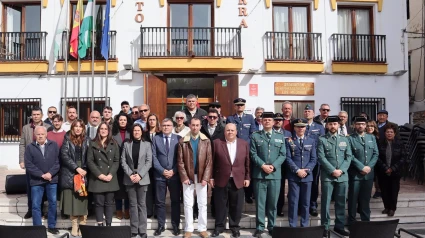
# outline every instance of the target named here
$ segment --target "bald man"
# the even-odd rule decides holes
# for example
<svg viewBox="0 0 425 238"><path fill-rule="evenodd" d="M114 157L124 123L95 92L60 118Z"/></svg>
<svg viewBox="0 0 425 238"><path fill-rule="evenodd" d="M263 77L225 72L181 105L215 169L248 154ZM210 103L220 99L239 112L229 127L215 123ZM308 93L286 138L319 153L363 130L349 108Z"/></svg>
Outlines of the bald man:
<svg viewBox="0 0 425 238"><path fill-rule="evenodd" d="M95 138L97 131L99 125L101 121L101 117L100 112L99 112L95 110L90 113L90 118L89 122L86 127L87 134L92 140Z"/></svg>
<svg viewBox="0 0 425 238"><path fill-rule="evenodd" d="M233 237L240 237L240 228L239 223L241 219L241 215L244 202L244 187L248 187L250 183L250 168L249 145L245 140L237 138L237 129L235 124L229 123L224 130L225 139L217 139L213 141L213 158L214 172L210 184L215 190L214 198L216 215L215 228L212 237L218 236L225 230L227 215L229 219L229 227L232 232Z"/></svg>

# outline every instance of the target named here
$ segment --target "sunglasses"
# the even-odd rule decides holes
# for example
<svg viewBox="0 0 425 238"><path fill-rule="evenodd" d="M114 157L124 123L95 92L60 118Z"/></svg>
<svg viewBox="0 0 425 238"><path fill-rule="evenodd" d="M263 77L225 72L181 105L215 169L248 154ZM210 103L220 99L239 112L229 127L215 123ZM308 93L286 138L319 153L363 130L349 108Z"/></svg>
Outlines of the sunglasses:
<svg viewBox="0 0 425 238"><path fill-rule="evenodd" d="M48 113L58 113L55 111L48 111Z"/></svg>
<svg viewBox="0 0 425 238"><path fill-rule="evenodd" d="M209 119L214 119L212 120L219 118L216 116L208 116Z"/></svg>
<svg viewBox="0 0 425 238"><path fill-rule="evenodd" d="M329 112L331 110L329 109L321 109L321 111L324 111Z"/></svg>
<svg viewBox="0 0 425 238"><path fill-rule="evenodd" d="M146 112L150 110L148 109L143 109L145 110L140 110L140 112Z"/></svg>
<svg viewBox="0 0 425 238"><path fill-rule="evenodd" d="M273 120L277 122L284 121L282 119L275 119Z"/></svg>
<svg viewBox="0 0 425 238"><path fill-rule="evenodd" d="M236 105L238 107L242 107L246 105L244 104L240 104Z"/></svg>
<svg viewBox="0 0 425 238"><path fill-rule="evenodd" d="M209 108L213 108L220 109L222 107L216 106L212 106Z"/></svg>
<svg viewBox="0 0 425 238"><path fill-rule="evenodd" d="M139 111L133 111L132 114L139 114Z"/></svg>
<svg viewBox="0 0 425 238"><path fill-rule="evenodd" d="M175 117L177 121L178 120L183 120L185 118L183 117Z"/></svg>

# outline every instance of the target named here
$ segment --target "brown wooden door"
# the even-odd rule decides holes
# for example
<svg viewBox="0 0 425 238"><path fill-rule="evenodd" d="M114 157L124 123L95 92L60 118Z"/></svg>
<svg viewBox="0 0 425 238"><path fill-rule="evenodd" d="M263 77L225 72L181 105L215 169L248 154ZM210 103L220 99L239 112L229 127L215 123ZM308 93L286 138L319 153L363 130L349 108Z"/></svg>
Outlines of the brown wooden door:
<svg viewBox="0 0 425 238"><path fill-rule="evenodd" d="M166 117L167 97L167 81L165 77L161 76L149 75L147 79L147 98L146 96L147 102L146 102L150 107L150 111L158 116L160 122Z"/></svg>
<svg viewBox="0 0 425 238"><path fill-rule="evenodd" d="M226 117L233 114L234 113L234 109L233 100L237 98L238 96L238 75L232 75L230 76L217 76L215 77L214 88L214 100L220 102L220 103L222 107L221 111L222 115L226 116Z"/></svg>

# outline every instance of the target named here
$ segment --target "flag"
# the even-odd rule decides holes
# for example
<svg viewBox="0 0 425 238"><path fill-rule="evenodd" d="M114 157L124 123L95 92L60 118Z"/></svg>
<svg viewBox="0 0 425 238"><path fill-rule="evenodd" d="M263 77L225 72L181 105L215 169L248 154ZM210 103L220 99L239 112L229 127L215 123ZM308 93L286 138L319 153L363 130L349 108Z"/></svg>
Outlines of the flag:
<svg viewBox="0 0 425 238"><path fill-rule="evenodd" d="M103 22L102 21L103 14L103 10L102 6L99 5L99 6L96 19L95 34L96 32L95 39L95 54L97 57L100 53L100 44L102 37L102 26Z"/></svg>
<svg viewBox="0 0 425 238"><path fill-rule="evenodd" d="M181 110L183 111L185 107L185 105L183 95L182 96L182 101Z"/></svg>
<svg viewBox="0 0 425 238"><path fill-rule="evenodd" d="M101 48L101 53L104 58L107 59L109 58L109 45L110 37L109 39L110 21L110 0L107 0L106 7L105 18L102 35Z"/></svg>
<svg viewBox="0 0 425 238"><path fill-rule="evenodd" d="M74 15L73 25L70 42L70 55L74 57L74 58L78 58L79 34L81 21L84 16L83 13L83 2L82 0L78 0L76 11Z"/></svg>
<svg viewBox="0 0 425 238"><path fill-rule="evenodd" d="M63 2L63 3L60 14L58 23L56 29L54 39L54 53L55 57L58 57L59 53L60 48L61 50L63 32L66 30L68 30L67 22L69 10L69 0L67 0Z"/></svg>
<svg viewBox="0 0 425 238"><path fill-rule="evenodd" d="M78 56L81 58L85 58L87 53L87 49L91 46L92 34L93 29L94 31L93 24L93 0L88 0L85 11L84 16L84 18L81 25L79 36Z"/></svg>

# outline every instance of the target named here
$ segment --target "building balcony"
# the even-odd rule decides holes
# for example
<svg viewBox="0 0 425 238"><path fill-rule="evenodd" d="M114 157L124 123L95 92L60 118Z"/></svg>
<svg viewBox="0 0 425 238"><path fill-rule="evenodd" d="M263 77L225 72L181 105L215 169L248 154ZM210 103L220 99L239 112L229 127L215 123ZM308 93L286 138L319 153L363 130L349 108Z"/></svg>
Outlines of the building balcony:
<svg viewBox="0 0 425 238"><path fill-rule="evenodd" d="M80 59L81 66L80 68L80 72L88 73L92 73L92 55L94 58L94 73L106 73L106 61L101 54L101 34L95 34L95 42L94 53L92 53L91 47L87 50L87 54L85 58ZM68 73L78 73L78 59L76 59L69 54L70 48L69 42L70 40L70 33L64 31L62 35L62 43L61 48L59 51L58 58L56 62L56 72L64 72L66 68L66 63L65 58L67 55L68 63ZM118 62L116 54L116 31L109 31L110 42L109 43L108 71L113 73L118 71Z"/></svg>
<svg viewBox="0 0 425 238"><path fill-rule="evenodd" d="M331 45L333 53L332 66L333 73L352 73L375 74L383 74L387 73L388 69L386 61L386 35L380 35L347 34L334 34L330 37L332 41Z"/></svg>
<svg viewBox="0 0 425 238"><path fill-rule="evenodd" d="M266 32L264 37L265 41L265 67L267 72L278 72L297 73L301 72L308 73L321 73L324 69L322 54L322 35L319 33L307 33L285 32Z"/></svg>
<svg viewBox="0 0 425 238"><path fill-rule="evenodd" d="M0 73L47 73L48 69L48 63L46 55L46 40L47 32L0 32Z"/></svg>
<svg viewBox="0 0 425 238"><path fill-rule="evenodd" d="M194 71L203 72L207 71L214 72L237 72L243 69L243 60L241 52L241 28L207 27L141 27L141 49L139 61L139 68L143 71L167 71L171 72L182 71L187 72Z"/></svg>

